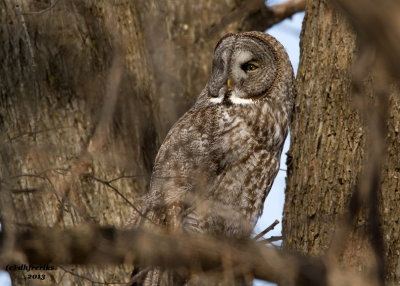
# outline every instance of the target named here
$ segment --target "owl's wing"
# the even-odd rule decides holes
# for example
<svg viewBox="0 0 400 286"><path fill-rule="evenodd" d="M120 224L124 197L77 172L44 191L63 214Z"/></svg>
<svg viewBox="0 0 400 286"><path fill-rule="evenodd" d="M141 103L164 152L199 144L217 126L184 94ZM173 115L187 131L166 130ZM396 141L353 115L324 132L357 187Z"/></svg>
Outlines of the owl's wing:
<svg viewBox="0 0 400 286"><path fill-rule="evenodd" d="M213 117L213 109L208 107L197 106L188 111L173 127L170 131L160 149L156 159L152 175L148 201L155 207L163 205L167 207L172 216L176 213L187 211L190 205L201 197L207 196L207 191L212 180L221 167L220 165L222 154L219 149L219 143L213 131L216 127L216 122L212 120L206 120Z"/></svg>
<svg viewBox="0 0 400 286"><path fill-rule="evenodd" d="M216 128L216 121L206 119L213 118L215 112L212 108L201 105L196 105L180 118L170 130L158 152L152 174L149 193L143 198L139 209L148 219L136 211L129 221L129 225L149 224L145 220L152 221L158 225L166 225L171 228L182 228L182 218L190 213L190 205L200 197L205 198L209 187L216 173L220 172L222 168L221 164L223 155L219 147L220 143L215 137L213 132ZM191 222L196 221L192 214Z"/></svg>

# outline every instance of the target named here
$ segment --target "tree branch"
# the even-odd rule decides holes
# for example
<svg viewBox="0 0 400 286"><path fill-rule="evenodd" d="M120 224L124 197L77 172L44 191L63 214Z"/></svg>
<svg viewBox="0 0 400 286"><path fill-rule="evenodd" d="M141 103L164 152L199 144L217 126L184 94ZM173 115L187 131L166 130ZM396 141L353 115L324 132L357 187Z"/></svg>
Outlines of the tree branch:
<svg viewBox="0 0 400 286"><path fill-rule="evenodd" d="M259 10L247 15L244 19L241 25L241 30L244 31L254 30L263 31L284 20L291 17L294 14L305 10L306 0L289 0L284 3L268 7L264 6L259 9Z"/></svg>
<svg viewBox="0 0 400 286"><path fill-rule="evenodd" d="M220 23L210 27L209 32L210 35L215 35L228 25L234 22L242 22L239 26L239 31L250 31L252 30L263 31L287 18L289 18L294 14L305 10L306 0L289 0L281 4L269 7L265 6L265 2L261 0L255 1L244 1L243 4L232 11L222 19Z"/></svg>
<svg viewBox="0 0 400 286"><path fill-rule="evenodd" d="M24 254L29 264L50 264L55 265L64 264L135 264L143 267L152 266L161 266L167 268L188 268L192 271L198 271L200 266L202 271L213 270L221 270L225 261L230 260L230 265L234 265L234 272L239 274L250 270L256 278L286 285L290 281L302 281L299 285L325 285L326 273L324 264L321 260L294 255L264 246L251 240L245 241L236 241L220 240L202 235L172 234L150 232L143 229L129 230L119 230L112 228L103 228L95 226L83 226L78 228L67 230L59 230L50 228L36 229L32 231L16 233L16 251ZM3 242L4 232L0 236L0 243ZM306 269L303 265L314 265Z"/></svg>

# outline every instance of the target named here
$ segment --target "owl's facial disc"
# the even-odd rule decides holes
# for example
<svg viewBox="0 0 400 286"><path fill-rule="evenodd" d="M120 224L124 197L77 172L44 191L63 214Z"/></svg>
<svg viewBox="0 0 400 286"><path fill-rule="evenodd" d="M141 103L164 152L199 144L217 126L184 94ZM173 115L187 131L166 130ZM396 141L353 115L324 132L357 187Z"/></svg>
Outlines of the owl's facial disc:
<svg viewBox="0 0 400 286"><path fill-rule="evenodd" d="M217 46L214 54L213 69L211 77L208 86L210 97L210 101L216 103L247 104L252 104L268 95L268 91L272 86L277 75L277 62L274 53L269 45L264 41L256 37L248 36L241 36L240 34L235 36L232 35L222 39Z"/></svg>

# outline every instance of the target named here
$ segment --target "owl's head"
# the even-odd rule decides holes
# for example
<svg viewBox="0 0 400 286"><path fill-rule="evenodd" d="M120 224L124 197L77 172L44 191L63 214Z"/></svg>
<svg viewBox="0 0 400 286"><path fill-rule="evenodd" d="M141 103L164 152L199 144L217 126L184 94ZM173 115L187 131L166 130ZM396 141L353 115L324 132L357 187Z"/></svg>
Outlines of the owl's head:
<svg viewBox="0 0 400 286"><path fill-rule="evenodd" d="M236 34L229 34L220 39L215 48L213 60L212 73L207 85L209 101L213 103L219 103L228 105L237 104L250 104L270 99L275 100L279 98L271 98L279 96L282 101L287 99L283 97L292 97L291 91L286 91L281 89L291 88L294 84L293 75L293 70L286 52L282 45L273 37L261 32L245 32ZM281 91L278 93L272 91L277 87Z"/></svg>

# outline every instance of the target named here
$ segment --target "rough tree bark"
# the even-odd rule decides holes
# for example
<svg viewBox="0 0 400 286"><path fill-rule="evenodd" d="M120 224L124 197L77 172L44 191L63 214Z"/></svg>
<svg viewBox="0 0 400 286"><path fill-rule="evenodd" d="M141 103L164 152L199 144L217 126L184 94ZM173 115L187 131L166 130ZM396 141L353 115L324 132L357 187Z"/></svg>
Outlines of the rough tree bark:
<svg viewBox="0 0 400 286"><path fill-rule="evenodd" d="M12 256L12 231L38 226L70 227L93 222L102 225L122 226L133 209L137 196L144 193L158 145L171 125L193 103L206 81L210 69L213 47L221 34L234 29L235 23L211 38L206 34L209 26L218 22L222 15L236 7L236 1L130 1L126 0L114 1L35 1L1 0L0 5L1 48L0 115L1 140L0 159L1 193L0 198L1 222L4 230L9 234L9 249ZM117 283L127 281L130 269L112 267L102 269L67 266L62 270L46 272L45 283L82 285L97 282ZM24 285L35 282L23 279L26 272L11 272L14 285ZM24 256L9 258L4 252L0 262L24 263Z"/></svg>
<svg viewBox="0 0 400 286"><path fill-rule="evenodd" d="M289 152L287 185L283 224L284 248L318 256L328 253L332 246L333 233L341 227L341 217L349 205L351 196L358 181L362 178L363 162L367 159L369 147L366 140L368 133L364 123L365 115L356 107L360 105L359 100L368 101L371 107L384 98L373 94L375 79L374 70L367 70L371 66L365 65L367 77L362 79L362 88L357 90L352 84L357 70L357 53L366 55L363 50L359 51L363 45L357 38L351 26L336 8L328 1L311 1L307 3L306 13L301 36L301 56L297 79L297 97L295 103L295 114L291 127L291 147ZM398 219L400 214L399 177L400 168L399 137L400 105L399 92L395 87L390 89L386 144L387 151L385 164L381 176L381 189L378 200L372 203L379 204L380 220L382 225L384 253L386 267L385 276L388 282L399 284L400 280L399 252L400 248ZM364 232L370 222L366 218L364 209L359 214L353 231L341 239L344 246L339 253L334 253L344 265L349 265L363 271L372 263L369 255L371 246Z"/></svg>

